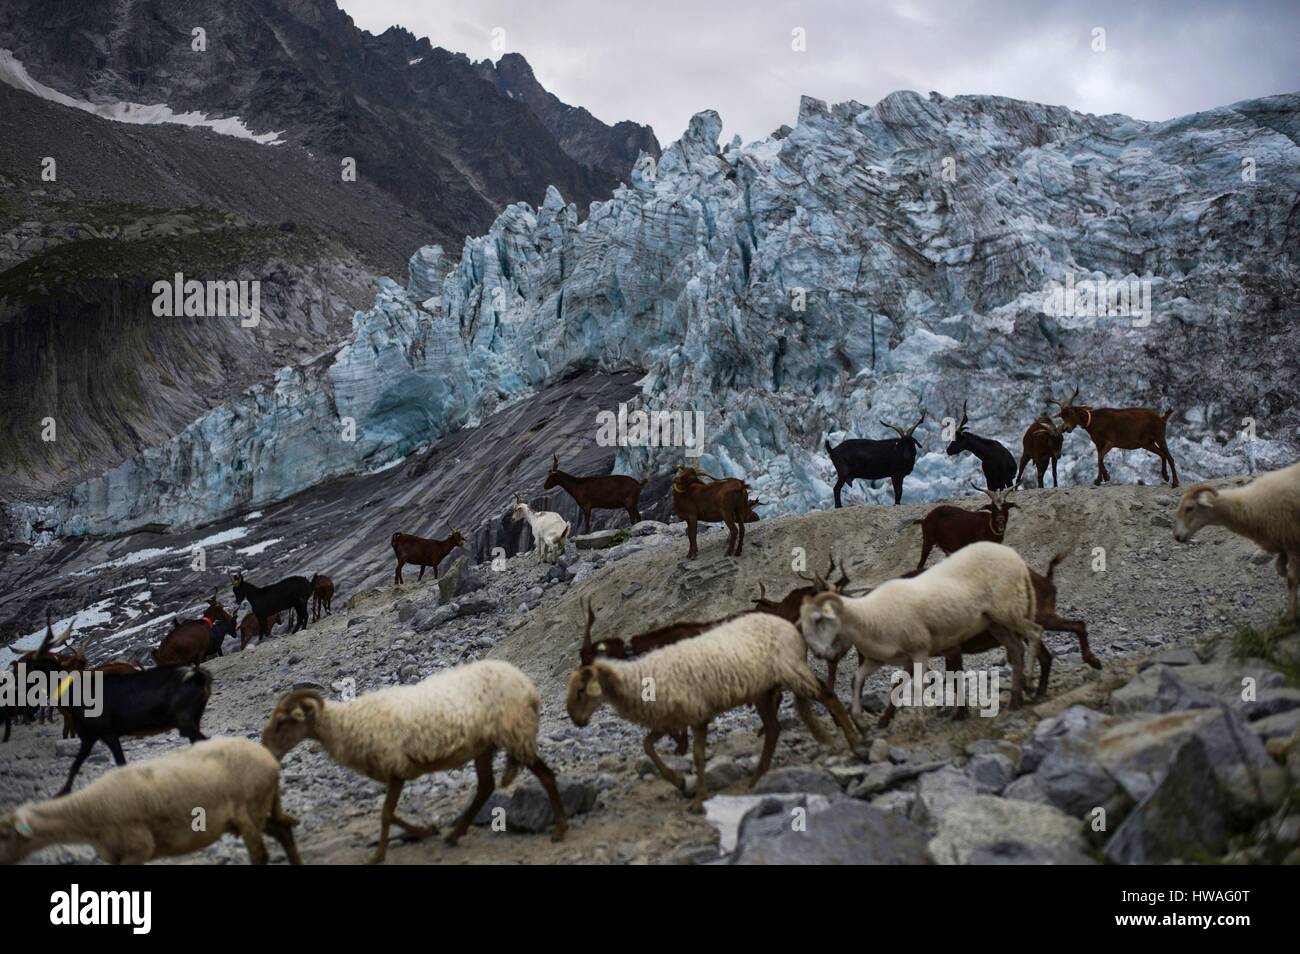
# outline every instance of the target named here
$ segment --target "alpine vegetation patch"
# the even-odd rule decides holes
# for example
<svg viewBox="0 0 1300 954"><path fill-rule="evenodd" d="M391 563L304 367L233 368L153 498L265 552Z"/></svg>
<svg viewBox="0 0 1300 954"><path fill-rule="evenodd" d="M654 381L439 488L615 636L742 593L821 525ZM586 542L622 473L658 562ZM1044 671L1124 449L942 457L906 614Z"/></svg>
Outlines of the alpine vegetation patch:
<svg viewBox="0 0 1300 954"><path fill-rule="evenodd" d="M171 279L161 279L152 284L153 297L152 312L157 317L240 317L242 327L256 327L260 321L260 280L211 280L185 279L183 273L177 271Z"/></svg>
<svg viewBox="0 0 1300 954"><path fill-rule="evenodd" d="M943 671L925 668L917 662L910 673L904 669L898 669L891 676L890 699L894 706L957 707L971 706L978 709L981 717L990 718L997 715L1000 705L1000 673L996 670L973 670Z"/></svg>
<svg viewBox="0 0 1300 954"><path fill-rule="evenodd" d="M597 444L602 447L681 447L686 449L687 456L699 457L704 451L704 421L702 411L681 411L629 409L626 402L620 402L617 411L603 410L597 413Z"/></svg>
<svg viewBox="0 0 1300 954"><path fill-rule="evenodd" d="M1089 319L1104 318L1132 318L1134 327L1146 327L1151 322L1151 278L1133 276L1117 279L1086 277L1077 281L1074 272L1067 272L1064 283L1052 280L1045 283L1043 293L1043 313L1049 317L1064 317Z"/></svg>

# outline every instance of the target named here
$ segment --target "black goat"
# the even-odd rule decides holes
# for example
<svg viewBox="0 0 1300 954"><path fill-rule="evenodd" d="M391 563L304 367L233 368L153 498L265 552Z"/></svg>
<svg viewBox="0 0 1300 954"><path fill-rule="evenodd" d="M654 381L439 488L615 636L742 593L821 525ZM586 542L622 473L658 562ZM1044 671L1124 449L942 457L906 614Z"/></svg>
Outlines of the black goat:
<svg viewBox="0 0 1300 954"><path fill-rule="evenodd" d="M120 741L120 737L158 734L174 729L192 743L206 738L200 731L199 724L211 692L211 675L199 667L176 667L166 666L134 673L93 673L103 681L94 706L97 714L91 715L86 703L74 700L61 705L81 743L66 782L57 795L64 795L71 791L76 775L98 740L105 742L118 766L126 763Z"/></svg>
<svg viewBox="0 0 1300 954"><path fill-rule="evenodd" d="M259 642L269 634L268 618L277 613L291 609L295 612L296 619L289 629L290 634L306 628L308 620L308 603L314 592L312 582L303 576L288 577L268 587L259 587L247 581L239 574L233 574L231 578L236 607L246 599L259 625Z"/></svg>
<svg viewBox="0 0 1300 954"><path fill-rule="evenodd" d="M922 446L912 435L916 429L925 419L924 411L919 420L905 431L894 425L881 421L882 426L895 430L900 437L892 439L847 439L833 449L826 440L825 447L837 474L837 481L833 490L836 509L842 507L841 490L857 479L872 481L888 478L892 481L895 505L901 504L903 480L914 468L917 450Z"/></svg>
<svg viewBox="0 0 1300 954"><path fill-rule="evenodd" d="M955 456L964 451L969 451L980 460L988 489L993 491L1011 488L1015 483L1017 466L1015 459L1007 448L996 440L981 437L965 429L968 422L967 405L964 401L962 417L957 429L955 438L947 447L947 456Z"/></svg>

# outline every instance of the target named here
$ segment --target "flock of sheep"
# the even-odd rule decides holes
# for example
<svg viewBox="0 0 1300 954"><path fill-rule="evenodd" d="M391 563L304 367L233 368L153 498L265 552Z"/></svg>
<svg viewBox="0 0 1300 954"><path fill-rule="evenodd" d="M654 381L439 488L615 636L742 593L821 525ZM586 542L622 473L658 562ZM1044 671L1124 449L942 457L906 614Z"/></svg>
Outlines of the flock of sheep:
<svg viewBox="0 0 1300 954"><path fill-rule="evenodd" d="M798 716L819 741L830 741L810 710L812 701L826 707L850 747L860 751L863 683L882 666L927 666L930 659L1001 645L1012 671L1012 707L1018 705L1036 660L1043 666L1038 689L1045 689L1050 655L1040 643L1047 613L1055 619L1051 573L1036 575L1013 549L978 533L1006 515L1005 488L989 488L991 501L969 527L943 519L927 530L950 556L926 571L921 568L856 597L819 575L779 603L760 597L754 610L710 622L678 624L647 634L593 641L594 608L588 606L580 665L569 678L566 705L571 721L582 727L606 703L623 719L647 729L643 748L663 777L685 793L685 780L662 761L655 745L666 734L676 738L681 753L691 732L696 785L690 808L699 811L708 795L705 770L707 726L720 713L753 704L761 721L764 741L754 780L769 768L780 730L777 710L784 691L792 692ZM73 795L21 806L0 822L0 861L14 862L49 844L89 843L109 862L135 862L196 851L231 831L244 839L253 862L267 861L263 832L281 842L291 862L298 863L292 820L279 805L279 761L304 740L315 740L335 761L386 786L375 863L384 860L392 824L416 838L437 834L437 827L411 824L396 814L404 784L425 774L475 763L477 790L446 839L455 844L494 790L493 759L500 750L507 758L501 785L527 767L546 789L554 816L553 840L562 839L568 826L554 776L537 751L541 696L530 678L506 662L485 659L436 673L417 684L377 690L347 702L328 702L317 692L299 689L282 697L265 725L261 745L242 739L211 739L144 763L119 766ZM1206 525L1224 526L1272 553L1288 588L1288 615L1295 620L1300 567L1300 463L1235 488L1191 487L1181 496L1173 536L1185 542ZM740 555L745 523L755 504L742 481L713 479L691 468L680 468L673 487L674 509L687 523L693 557L697 523L722 520L731 531L727 552ZM1064 402L1063 427L1084 426L1097 442L1100 480L1110 447L1144 446L1166 458L1162 427L1168 415L1088 408ZM589 519L591 507L623 507L635 521L641 484L627 477L582 478L562 473L556 458L546 486L563 485ZM833 665L852 647L859 654L849 713L808 664L809 653ZM444 542L394 534L398 583L403 563L434 566L463 539L457 530ZM528 520L542 558L553 559L570 529L558 514L534 511L518 499L514 517ZM856 479L870 455L841 444L831 456L842 478ZM274 586L251 592L245 580L235 578L236 596L252 594L259 621L277 605ZM207 826L195 832L190 820L198 807L207 813ZM283 591L296 610L304 596L297 584ZM878 444L914 444L914 425L896 440Z"/></svg>

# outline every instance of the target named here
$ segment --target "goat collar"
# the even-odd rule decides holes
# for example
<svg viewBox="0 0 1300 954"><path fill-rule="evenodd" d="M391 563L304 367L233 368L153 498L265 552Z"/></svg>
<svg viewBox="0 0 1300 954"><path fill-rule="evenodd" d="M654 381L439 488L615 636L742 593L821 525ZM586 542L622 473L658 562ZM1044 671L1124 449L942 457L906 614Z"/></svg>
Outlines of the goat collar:
<svg viewBox="0 0 1300 954"><path fill-rule="evenodd" d="M1000 537L1004 535L1005 530L1000 531L995 527L993 514L988 519L990 531L996 536Z"/></svg>
<svg viewBox="0 0 1300 954"><path fill-rule="evenodd" d="M677 480L674 480L672 485L674 493L684 493L685 489L683 485Z"/></svg>
<svg viewBox="0 0 1300 954"><path fill-rule="evenodd" d="M209 616L205 615L201 617L201 621L210 629L214 626L214 622Z"/></svg>

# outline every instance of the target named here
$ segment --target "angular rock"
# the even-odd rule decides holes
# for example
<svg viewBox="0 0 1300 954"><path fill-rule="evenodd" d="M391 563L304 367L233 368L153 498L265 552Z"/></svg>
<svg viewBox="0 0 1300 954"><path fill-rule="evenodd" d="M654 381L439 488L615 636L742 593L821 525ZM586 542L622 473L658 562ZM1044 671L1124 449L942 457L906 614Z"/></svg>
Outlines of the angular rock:
<svg viewBox="0 0 1300 954"><path fill-rule="evenodd" d="M1218 702L1214 696L1190 684L1182 677L1194 667L1183 666L1176 669L1167 665L1156 665L1144 669L1127 684L1113 692L1110 699L1110 710L1117 715L1141 712L1169 712L1214 706Z"/></svg>
<svg viewBox="0 0 1300 954"><path fill-rule="evenodd" d="M965 768L967 776L974 780L979 790L987 794L999 794L1015 777L1015 768L1012 760L1002 753L978 754L970 759Z"/></svg>
<svg viewBox="0 0 1300 954"><path fill-rule="evenodd" d="M976 783L959 769L950 765L935 771L922 775L918 782L915 802L912 813L912 820L917 824L928 827L934 826L949 811L959 803L980 795Z"/></svg>
<svg viewBox="0 0 1300 954"><path fill-rule="evenodd" d="M829 796L839 796L843 794L843 790L834 775L822 769L807 767L789 767L767 772L752 789L753 794L782 793L811 793Z"/></svg>
<svg viewBox="0 0 1300 954"><path fill-rule="evenodd" d="M1080 822L1051 807L1020 800L981 795L959 800L950 806L939 819L936 835L929 843L929 852L935 862L941 864L1031 863L1036 864L1092 864L1081 830Z"/></svg>
<svg viewBox="0 0 1300 954"><path fill-rule="evenodd" d="M629 531L624 528L603 530L572 537L572 541L578 550L590 550L611 548L629 539Z"/></svg>
<svg viewBox="0 0 1300 954"><path fill-rule="evenodd" d="M784 810L747 818L742 825L736 852L730 861L734 864L878 865L923 864L928 863L925 832L896 813L882 810L858 801L843 798L831 800L821 809L809 805L803 818Z"/></svg>
<svg viewBox="0 0 1300 954"><path fill-rule="evenodd" d="M510 793L495 791L475 817L473 824L486 825L493 822L495 809L504 809L505 831L536 833L551 831L554 819L548 796L538 782L530 780L517 784ZM559 778L557 784L566 817L571 818L589 811L596 803L597 788L589 782Z"/></svg>

